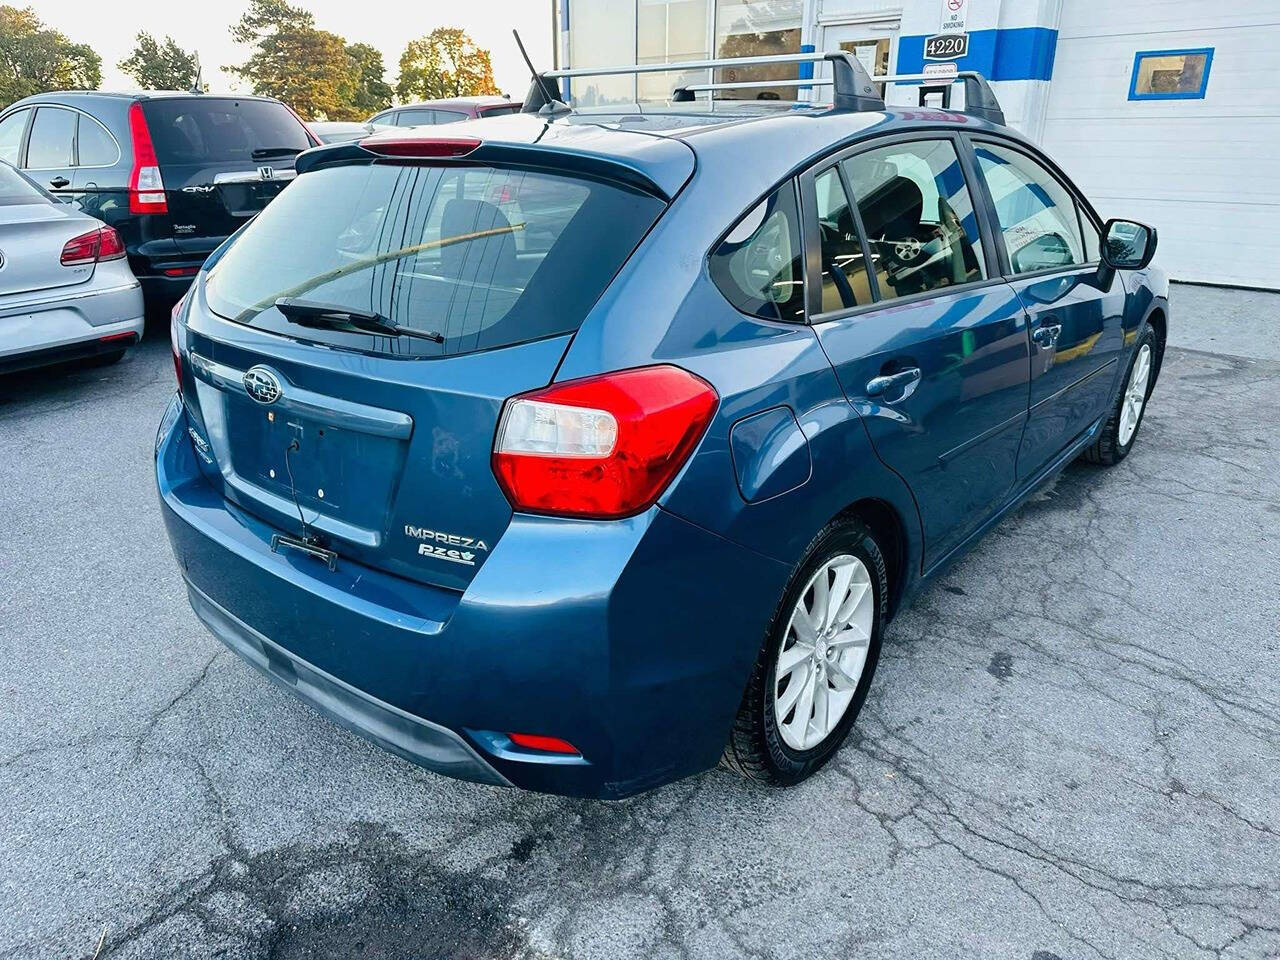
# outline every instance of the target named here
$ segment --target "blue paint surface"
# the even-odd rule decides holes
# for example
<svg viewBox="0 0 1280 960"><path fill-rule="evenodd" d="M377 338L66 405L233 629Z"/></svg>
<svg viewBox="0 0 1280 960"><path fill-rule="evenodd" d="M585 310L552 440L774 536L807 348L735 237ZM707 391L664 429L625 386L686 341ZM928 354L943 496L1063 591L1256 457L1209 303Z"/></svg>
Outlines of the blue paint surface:
<svg viewBox="0 0 1280 960"><path fill-rule="evenodd" d="M1046 80L1051 79L1058 31L1043 27L980 30L969 33L969 53L964 57L953 61L959 70L975 70L991 81ZM898 46L897 72L907 74L920 73L927 62L924 57L925 35L901 36Z"/></svg>

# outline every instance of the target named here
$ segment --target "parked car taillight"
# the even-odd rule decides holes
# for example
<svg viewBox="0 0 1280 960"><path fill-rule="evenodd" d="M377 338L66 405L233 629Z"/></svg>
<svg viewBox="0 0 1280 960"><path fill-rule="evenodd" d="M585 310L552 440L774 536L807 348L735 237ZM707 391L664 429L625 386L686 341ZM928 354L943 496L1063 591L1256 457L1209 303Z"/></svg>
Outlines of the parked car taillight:
<svg viewBox="0 0 1280 960"><path fill-rule="evenodd" d="M125 248L119 235L112 227L103 227L78 236L68 241L62 251L60 261L63 266L72 266L103 261L120 259L125 256Z"/></svg>
<svg viewBox="0 0 1280 960"><path fill-rule="evenodd" d="M133 165L129 185L129 200L130 212L136 214L163 214L168 212L165 188L147 123L140 103L133 102L129 111L129 122L133 151Z"/></svg>
<svg viewBox="0 0 1280 960"><path fill-rule="evenodd" d="M554 385L507 400L495 441L493 468L499 483L514 509L534 513L605 519L634 515L653 504L695 448L716 408L719 396L708 383L680 368L664 365L622 371Z"/></svg>

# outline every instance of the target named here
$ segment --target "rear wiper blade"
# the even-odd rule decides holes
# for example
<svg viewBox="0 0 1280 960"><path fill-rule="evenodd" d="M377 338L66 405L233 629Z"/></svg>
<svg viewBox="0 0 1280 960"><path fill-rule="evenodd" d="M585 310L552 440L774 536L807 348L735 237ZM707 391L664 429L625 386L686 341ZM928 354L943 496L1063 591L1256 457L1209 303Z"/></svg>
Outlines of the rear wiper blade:
<svg viewBox="0 0 1280 960"><path fill-rule="evenodd" d="M255 148L251 154L252 159L256 160L271 157L276 157L295 156L302 152L300 148L284 147Z"/></svg>
<svg viewBox="0 0 1280 960"><path fill-rule="evenodd" d="M444 343L444 336L438 332L418 330L396 324L381 314L335 305L284 297L276 300L274 305L287 320L305 327L390 336L403 336L429 340L436 343Z"/></svg>

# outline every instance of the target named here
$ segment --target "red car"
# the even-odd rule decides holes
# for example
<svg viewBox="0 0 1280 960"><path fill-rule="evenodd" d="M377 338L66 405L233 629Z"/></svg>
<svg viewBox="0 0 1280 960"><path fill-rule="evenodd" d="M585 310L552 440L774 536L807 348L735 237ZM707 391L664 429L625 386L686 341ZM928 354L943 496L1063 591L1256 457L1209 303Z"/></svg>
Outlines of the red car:
<svg viewBox="0 0 1280 960"><path fill-rule="evenodd" d="M464 120L518 113L523 105L504 96L474 96L434 100L394 107L372 116L367 122L408 127L445 124Z"/></svg>

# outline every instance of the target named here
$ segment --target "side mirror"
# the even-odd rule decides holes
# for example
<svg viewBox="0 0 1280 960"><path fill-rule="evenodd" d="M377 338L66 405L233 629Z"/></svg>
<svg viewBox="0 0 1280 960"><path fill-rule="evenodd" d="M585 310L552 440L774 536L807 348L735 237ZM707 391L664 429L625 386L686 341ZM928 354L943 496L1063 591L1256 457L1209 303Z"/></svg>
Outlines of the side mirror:
<svg viewBox="0 0 1280 960"><path fill-rule="evenodd" d="M1133 221L1111 218L1104 227L1100 256L1104 264L1114 270L1135 270L1147 267L1154 255L1157 243L1157 234L1155 228Z"/></svg>

